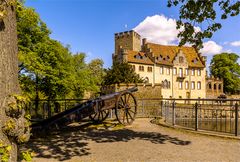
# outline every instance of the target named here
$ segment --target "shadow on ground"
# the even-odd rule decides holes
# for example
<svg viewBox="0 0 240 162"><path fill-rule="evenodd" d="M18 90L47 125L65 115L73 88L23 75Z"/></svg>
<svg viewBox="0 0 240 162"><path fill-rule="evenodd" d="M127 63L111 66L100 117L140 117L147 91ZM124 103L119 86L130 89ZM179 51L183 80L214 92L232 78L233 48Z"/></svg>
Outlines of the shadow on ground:
<svg viewBox="0 0 240 162"><path fill-rule="evenodd" d="M70 127L66 129L60 131L62 132L56 132L43 138L37 138L31 139L28 143L24 145L21 149L26 150L24 149L29 149L35 152L36 156L34 156L40 158L55 159L59 161L62 161L70 159L75 156L85 156L91 154L91 150L88 146L89 140L97 143L104 143L119 142L119 141L123 142L127 142L131 140L144 140L149 141L155 144L164 144L167 142L177 145L188 145L192 142L178 139L178 138L163 134L154 132L137 132L127 128L122 127L119 128L117 124L113 123L109 125L110 124L104 124L100 127L96 126L92 126L92 125L88 123L80 126Z"/></svg>

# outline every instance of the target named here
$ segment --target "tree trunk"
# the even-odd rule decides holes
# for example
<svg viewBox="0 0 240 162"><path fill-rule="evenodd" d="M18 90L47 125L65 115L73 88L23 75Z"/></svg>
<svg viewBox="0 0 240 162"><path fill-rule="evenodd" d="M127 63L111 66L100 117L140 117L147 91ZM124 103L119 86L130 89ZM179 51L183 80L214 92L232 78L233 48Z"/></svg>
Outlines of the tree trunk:
<svg viewBox="0 0 240 162"><path fill-rule="evenodd" d="M2 19L0 19L0 138L3 143L9 145L11 145L10 157L9 161L17 161L17 145L15 141L4 134L2 128L6 122L7 121L7 117L5 111L6 105L7 107L6 102L4 102L8 95L15 94L19 93L20 91L18 80L18 60L17 56L18 52L17 41L16 16L15 7L7 5L6 2L8 2L11 0L0 0L0 2L5 3L6 16Z"/></svg>

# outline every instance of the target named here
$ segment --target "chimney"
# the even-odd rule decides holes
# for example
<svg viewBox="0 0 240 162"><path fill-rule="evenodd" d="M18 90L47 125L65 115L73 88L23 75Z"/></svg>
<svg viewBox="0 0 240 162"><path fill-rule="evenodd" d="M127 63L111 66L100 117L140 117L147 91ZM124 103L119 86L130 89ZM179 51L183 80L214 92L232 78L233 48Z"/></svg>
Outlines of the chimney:
<svg viewBox="0 0 240 162"><path fill-rule="evenodd" d="M147 39L145 38L142 39L142 44L143 46L147 43Z"/></svg>

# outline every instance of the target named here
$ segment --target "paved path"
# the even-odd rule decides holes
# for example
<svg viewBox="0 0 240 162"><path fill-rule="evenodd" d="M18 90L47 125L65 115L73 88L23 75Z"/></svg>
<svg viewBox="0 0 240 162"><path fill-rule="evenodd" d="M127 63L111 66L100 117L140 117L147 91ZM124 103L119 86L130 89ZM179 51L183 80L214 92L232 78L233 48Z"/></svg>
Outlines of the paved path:
<svg viewBox="0 0 240 162"><path fill-rule="evenodd" d="M225 162L229 161L234 162L240 161L240 141L206 136L193 134L166 128L150 123L150 119L137 119L132 125L124 128L108 125L105 127L110 127L110 130L99 126L97 130L95 126L85 127L75 127L70 130L64 131L59 134L43 139L37 139L30 141L27 145L27 147L33 149L36 153L36 157L34 157L33 161L38 162L53 162L57 161L84 162L99 162L135 162L142 161L140 162L177 161L196 161L213 162L211 161Z"/></svg>

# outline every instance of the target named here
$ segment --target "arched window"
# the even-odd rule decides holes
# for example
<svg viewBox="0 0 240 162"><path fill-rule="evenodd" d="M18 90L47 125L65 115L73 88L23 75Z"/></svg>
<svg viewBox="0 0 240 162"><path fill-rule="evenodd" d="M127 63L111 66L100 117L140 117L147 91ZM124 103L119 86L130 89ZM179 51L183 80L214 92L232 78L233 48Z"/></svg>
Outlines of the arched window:
<svg viewBox="0 0 240 162"><path fill-rule="evenodd" d="M212 89L212 86L210 82L208 85L208 89Z"/></svg>
<svg viewBox="0 0 240 162"><path fill-rule="evenodd" d="M162 88L165 89L169 89L170 87L170 81L169 81L165 79L166 80L162 81Z"/></svg>
<svg viewBox="0 0 240 162"><path fill-rule="evenodd" d="M221 90L222 86L223 85L219 84L218 89Z"/></svg>
<svg viewBox="0 0 240 162"><path fill-rule="evenodd" d="M214 85L214 90L218 89L217 88L217 85L215 83Z"/></svg>

